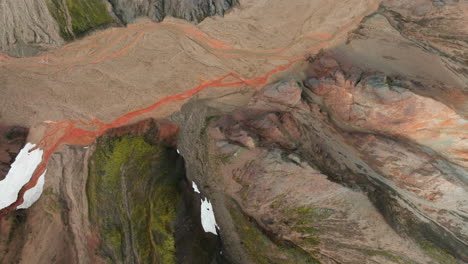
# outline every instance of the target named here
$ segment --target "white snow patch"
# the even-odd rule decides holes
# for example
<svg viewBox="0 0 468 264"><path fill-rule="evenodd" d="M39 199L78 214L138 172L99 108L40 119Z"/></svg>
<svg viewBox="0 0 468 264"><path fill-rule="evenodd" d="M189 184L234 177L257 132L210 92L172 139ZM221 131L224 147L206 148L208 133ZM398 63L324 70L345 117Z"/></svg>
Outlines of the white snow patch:
<svg viewBox="0 0 468 264"><path fill-rule="evenodd" d="M195 182L193 180L192 182L192 186L194 190L194 192L201 194L200 193L200 192Z"/></svg>
<svg viewBox="0 0 468 264"><path fill-rule="evenodd" d="M201 216L202 226L205 232L209 232L214 234L217 235L217 231L216 228L220 229L219 228L216 222L213 210L212 205L208 199L206 197L206 200L201 199Z"/></svg>
<svg viewBox="0 0 468 264"><path fill-rule="evenodd" d="M28 151L35 147L35 144L27 143L17 156L5 178L0 182L0 209L7 207L16 201L18 197L18 194L22 187L29 182L35 170L42 160L43 150L39 149L29 152Z"/></svg>
<svg viewBox="0 0 468 264"><path fill-rule="evenodd" d="M46 171L44 171L44 173L39 177L38 181L34 187L26 191L23 198L24 198L23 203L16 208L18 209L24 209L28 208L34 204L40 197L43 191L43 189L45 181L45 177Z"/></svg>

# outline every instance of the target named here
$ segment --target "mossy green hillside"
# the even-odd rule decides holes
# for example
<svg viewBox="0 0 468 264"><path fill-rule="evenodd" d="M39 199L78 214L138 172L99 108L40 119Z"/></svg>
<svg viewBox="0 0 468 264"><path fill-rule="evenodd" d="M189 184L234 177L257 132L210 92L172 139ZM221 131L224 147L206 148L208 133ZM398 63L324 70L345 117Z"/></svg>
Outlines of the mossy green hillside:
<svg viewBox="0 0 468 264"><path fill-rule="evenodd" d="M301 234L301 237L299 243L301 246L310 247L317 246L320 242L318 235L318 231L315 226L319 222L328 218L332 214L332 210L324 208L318 208L311 206L301 206L297 207L287 202L284 195L279 195L276 199L270 206L271 209L276 212L276 214L283 216L282 223L287 226L292 230Z"/></svg>
<svg viewBox="0 0 468 264"><path fill-rule="evenodd" d="M90 30L99 26L111 23L113 19L109 13L106 6L102 0L49 0L48 7L50 12L57 22L60 28L61 36L68 40L69 40L79 36Z"/></svg>
<svg viewBox="0 0 468 264"><path fill-rule="evenodd" d="M416 263L412 261L401 256L396 255L383 250L364 249L360 249L360 251L364 252L366 255L371 256L379 256L384 258L389 261L393 263L404 264L414 264Z"/></svg>
<svg viewBox="0 0 468 264"><path fill-rule="evenodd" d="M100 0L67 0L66 2L71 18L73 31L77 37L78 36L95 27L112 22L112 18L109 13L104 3Z"/></svg>
<svg viewBox="0 0 468 264"><path fill-rule="evenodd" d="M51 0L47 2L47 3L49 11L56 21L59 26L61 35L64 39L69 40L73 39L73 33L68 27L67 16L67 12L66 5L60 0Z"/></svg>
<svg viewBox="0 0 468 264"><path fill-rule="evenodd" d="M438 263L443 264L455 264L460 263L451 255L445 251L427 240L423 239L419 239L418 242L419 244L428 256Z"/></svg>
<svg viewBox="0 0 468 264"><path fill-rule="evenodd" d="M230 214L235 225L237 233L238 233L243 246L245 250L253 262L259 264L281 264L298 263L296 264L305 263L320 263L306 252L291 243L287 243L284 241L281 243L275 243L266 235L262 232L256 224L251 221L242 213L238 207L233 205L229 207Z"/></svg>
<svg viewBox="0 0 468 264"><path fill-rule="evenodd" d="M87 191L91 221L96 225L101 237L100 254L111 263L118 262L136 262L136 258L141 263L175 263L174 223L176 215L176 208L180 195L177 182L175 158L170 151L161 146L148 144L142 137L123 136L121 137L103 137L98 141L96 150L91 159L87 187Z"/></svg>

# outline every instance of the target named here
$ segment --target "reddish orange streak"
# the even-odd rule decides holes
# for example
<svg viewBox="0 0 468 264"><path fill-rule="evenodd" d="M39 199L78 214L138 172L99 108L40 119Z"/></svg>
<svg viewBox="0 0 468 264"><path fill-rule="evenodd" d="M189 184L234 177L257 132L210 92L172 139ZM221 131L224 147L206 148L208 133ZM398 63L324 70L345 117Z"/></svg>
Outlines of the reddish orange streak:
<svg viewBox="0 0 468 264"><path fill-rule="evenodd" d="M45 170L50 157L61 145L65 144L86 146L92 143L108 129L121 126L138 116L150 112L167 103L185 100L197 93L211 87L233 87L242 85L259 86L266 84L270 77L276 73L285 70L304 58L300 57L288 57L281 54L292 47L293 43L282 48L265 51L252 51L234 48L228 43L211 38L206 34L190 27L164 22L162 23L149 23L142 25L128 25L127 32L113 40L107 47L96 54L89 54L69 60L58 59L41 56L37 58L46 63L35 63L29 64L9 63L13 58L0 54L0 62L6 61L7 63L0 63L0 66L43 67L61 67L72 66L65 63L84 61L90 63L98 63L125 55L144 35L149 30L162 26L167 26L177 29L181 29L188 36L213 49L212 53L225 56L235 57L258 56L257 54L270 54L269 59L285 59L291 61L270 71L263 76L250 79L244 79L239 75L232 72L208 82L202 82L197 86L183 93L165 97L152 105L126 114L109 123L105 123L94 118L89 122L78 120L66 120L55 123L51 122L44 135L37 147L44 150L42 161L35 171L31 180L20 191L17 201L8 207L0 210L1 217L16 209L16 207L23 203L23 197L25 192L35 186L39 177ZM314 34L304 35L305 38L309 37L322 39L323 41L309 49L307 53L326 47L325 40L332 39L346 32L352 26L359 23L360 18L339 28L334 34ZM78 48L73 48L72 44L67 44L65 48L78 51L98 46L94 43ZM135 28L139 29L138 34L129 41L130 36ZM129 43L123 47L111 53L111 50L117 48L122 42ZM87 39L97 39L103 36L98 34ZM239 81L226 82L227 78L234 78ZM63 51L59 51L54 54L60 56ZM247 53L242 55L235 52ZM58 64L48 64L52 62Z"/></svg>
<svg viewBox="0 0 468 264"><path fill-rule="evenodd" d="M17 201L8 207L0 210L0 217L3 216L16 209L16 207L23 203L23 197L25 192L35 186L40 176L45 170L50 157L61 145L65 144L86 146L92 143L108 129L118 127L128 123L131 120L140 115L150 112L163 105L170 102L182 101L188 99L197 93L211 87L233 87L242 85L257 86L264 85L273 74L287 69L303 58L295 59L287 64L283 65L272 70L263 76L250 79L244 79L239 75L232 72L208 82L203 82L197 86L183 93L165 97L152 105L145 108L134 111L121 116L109 123L105 123L99 120L95 119L88 123L80 120L66 120L50 124L45 134L39 143L36 148L41 148L44 152L42 160L29 183L24 186L19 193ZM238 79L240 81L225 82L229 77ZM89 127L89 129L78 127L81 126Z"/></svg>

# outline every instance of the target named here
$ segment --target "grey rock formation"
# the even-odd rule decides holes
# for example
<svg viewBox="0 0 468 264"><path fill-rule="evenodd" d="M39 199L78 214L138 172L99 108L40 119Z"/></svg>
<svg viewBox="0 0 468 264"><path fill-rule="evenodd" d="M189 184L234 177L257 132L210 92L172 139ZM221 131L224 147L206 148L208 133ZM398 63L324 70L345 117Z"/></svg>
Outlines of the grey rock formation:
<svg viewBox="0 0 468 264"><path fill-rule="evenodd" d="M226 10L237 4L237 0L146 0L142 1L120 0L109 0L113 7L114 12L123 23L128 23L133 21L136 17L143 16L148 16L151 20L159 22L163 20L165 16L171 16L199 23L206 17L216 15L223 16Z"/></svg>
<svg viewBox="0 0 468 264"><path fill-rule="evenodd" d="M59 26L50 13L45 0L0 0L0 52L4 52L12 56L28 56L36 54L42 48L49 46L57 46L64 42L59 32Z"/></svg>

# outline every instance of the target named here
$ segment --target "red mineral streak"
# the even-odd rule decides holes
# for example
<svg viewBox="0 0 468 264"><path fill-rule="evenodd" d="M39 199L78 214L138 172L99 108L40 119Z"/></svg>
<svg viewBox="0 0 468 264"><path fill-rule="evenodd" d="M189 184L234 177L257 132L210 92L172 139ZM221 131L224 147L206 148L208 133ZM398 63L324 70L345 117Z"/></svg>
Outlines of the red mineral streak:
<svg viewBox="0 0 468 264"><path fill-rule="evenodd" d="M0 66L39 67L74 67L76 62L93 63L99 63L125 55L148 31L164 26L174 30L181 30L187 36L213 49L213 53L226 55L228 57L266 56L270 59L284 59L290 62L268 72L263 76L247 79L242 78L239 74L232 72L210 81L203 81L197 86L183 93L165 97L148 107L131 112L119 117L110 123L106 123L94 118L89 122L78 120L65 120L58 122L46 121L49 125L43 137L36 147L44 151L42 161L35 171L29 183L24 186L19 193L17 201L0 211L0 217L4 216L23 203L23 197L25 192L35 186L40 176L45 170L50 157L63 144L86 146L92 143L107 130L127 124L131 120L143 114L150 112L167 103L181 101L188 99L197 93L211 87L234 87L243 85L254 86L265 85L271 76L276 73L287 69L305 57L289 57L280 55L292 47L294 42L282 48L264 51L252 51L245 49L237 49L228 43L211 38L206 34L191 27L166 22L158 23L151 22L144 24L127 26L125 33L118 35L102 50L71 59L60 59L54 58L63 55L64 50L69 49L77 52L91 48L98 48L98 44L94 42L79 48L74 48L73 43L64 46L63 50L46 56L30 57L33 61L39 59L39 63L15 63L13 58L0 54ZM360 23L361 17L338 28L334 34L309 34L302 37L320 39L322 41L305 51L306 55L327 46L326 40L333 39L344 34L352 27ZM104 35L113 34L114 32L109 31L89 37L88 41L98 39ZM118 48L123 43L127 43L122 48ZM237 81L226 81L233 78ZM373 6L368 10L374 10Z"/></svg>
<svg viewBox="0 0 468 264"><path fill-rule="evenodd" d="M129 25L121 31L115 33L111 30L105 31L89 37L86 39L87 43L75 48L76 43L71 43L64 46L61 50L52 52L47 55L42 55L34 57L30 57L22 62L16 62L15 59L2 54L0 54L0 67L5 66L28 67L51 67L55 68L74 67L85 64L94 64L117 58L126 55L132 47L134 47L145 34L163 27L168 30L174 31L210 48L214 54L229 58L252 57L265 57L265 55L272 56L272 59L285 59L292 60L296 57L286 56L282 55L290 50L298 40L298 39L281 48L266 50L252 50L241 48L235 48L229 43L212 38L205 33L191 27L167 22L157 23L153 22L143 24ZM306 34L299 39L314 39L320 41L304 53L315 52L326 46L325 42L344 34L352 27L359 23L361 19L358 19L338 28L336 32L332 35L328 34ZM71 51L75 53L89 50L93 51L83 55L68 59L58 58ZM99 44L96 42L108 35L112 36L111 40L103 49L99 50ZM34 61L29 64L28 61Z"/></svg>
<svg viewBox="0 0 468 264"><path fill-rule="evenodd" d="M8 56L8 55L0 53L0 61L4 61L12 59Z"/></svg>
<svg viewBox="0 0 468 264"><path fill-rule="evenodd" d="M288 63L272 70L263 76L250 79L244 79L239 75L232 72L210 81L206 81L201 83L197 86L183 93L165 97L153 104L145 108L134 111L121 116L109 123L106 123L94 118L90 122L86 122L79 120L65 120L58 122L48 122L49 126L46 131L43 137L36 147L44 150L42 161L35 171L35 172L29 183L24 186L19 193L17 201L8 207L0 210L0 216L3 216L16 209L16 207L23 203L23 197L25 192L35 186L40 176L45 170L49 159L54 152L63 144L86 146L93 143L96 139L109 129L118 127L126 124L133 119L141 115L152 111L165 104L185 100L190 98L197 93L211 87L234 87L243 85L256 86L260 86L266 84L270 77L275 73L286 70L297 62L304 59L301 57L295 59ZM237 81L225 81L231 78L237 79Z"/></svg>

